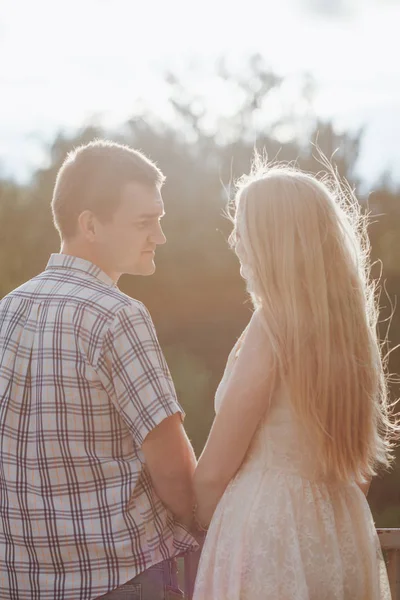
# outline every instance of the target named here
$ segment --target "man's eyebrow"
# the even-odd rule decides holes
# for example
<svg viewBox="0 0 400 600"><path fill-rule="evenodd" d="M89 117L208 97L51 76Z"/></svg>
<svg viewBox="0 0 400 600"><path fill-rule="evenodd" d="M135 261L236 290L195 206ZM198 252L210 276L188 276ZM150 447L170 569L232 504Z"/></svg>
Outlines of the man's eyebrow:
<svg viewBox="0 0 400 600"><path fill-rule="evenodd" d="M160 212L149 213L145 213L138 215L137 220L144 219L160 218L166 215L164 211Z"/></svg>

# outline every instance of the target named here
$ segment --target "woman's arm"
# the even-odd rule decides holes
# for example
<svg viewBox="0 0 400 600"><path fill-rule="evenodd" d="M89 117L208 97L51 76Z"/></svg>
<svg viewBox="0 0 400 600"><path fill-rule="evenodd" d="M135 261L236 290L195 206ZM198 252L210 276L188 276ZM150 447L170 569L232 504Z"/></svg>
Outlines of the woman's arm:
<svg viewBox="0 0 400 600"><path fill-rule="evenodd" d="M215 509L230 480L234 477L245 456L258 425L268 409L275 385L275 369L266 334L262 326L261 315L258 310L253 315L239 352L224 390L220 408L214 422L208 439L195 471L194 484L197 505L196 518L202 525L208 525Z"/></svg>

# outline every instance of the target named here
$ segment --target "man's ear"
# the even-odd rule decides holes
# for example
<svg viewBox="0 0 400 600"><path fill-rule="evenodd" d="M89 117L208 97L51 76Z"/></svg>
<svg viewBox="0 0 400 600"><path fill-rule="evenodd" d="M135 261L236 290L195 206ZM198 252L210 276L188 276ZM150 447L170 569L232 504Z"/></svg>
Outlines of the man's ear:
<svg viewBox="0 0 400 600"><path fill-rule="evenodd" d="M91 242L95 241L96 237L97 229L98 222L95 215L89 210L85 210L79 215L78 220L78 227L81 233L87 241Z"/></svg>

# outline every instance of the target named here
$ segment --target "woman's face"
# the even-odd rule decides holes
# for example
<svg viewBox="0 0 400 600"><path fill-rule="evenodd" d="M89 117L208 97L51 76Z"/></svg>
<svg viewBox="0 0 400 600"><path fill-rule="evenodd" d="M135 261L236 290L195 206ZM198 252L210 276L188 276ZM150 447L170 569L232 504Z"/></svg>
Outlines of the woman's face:
<svg viewBox="0 0 400 600"><path fill-rule="evenodd" d="M235 252L240 262L240 274L244 279L248 279L249 275L249 268L248 263L247 256L241 236L239 228L237 228L235 232L236 243L235 244Z"/></svg>

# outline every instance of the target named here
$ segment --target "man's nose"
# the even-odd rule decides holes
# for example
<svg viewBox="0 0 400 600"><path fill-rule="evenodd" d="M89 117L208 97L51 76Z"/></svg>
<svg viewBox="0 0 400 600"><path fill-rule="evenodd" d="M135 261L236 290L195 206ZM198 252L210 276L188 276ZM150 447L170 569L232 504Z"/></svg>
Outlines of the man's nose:
<svg viewBox="0 0 400 600"><path fill-rule="evenodd" d="M161 245L166 243L166 237L160 225L158 225L157 229L151 237L153 243L158 244L156 245Z"/></svg>

